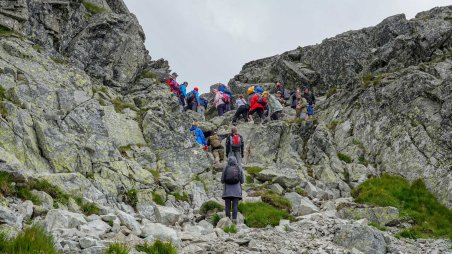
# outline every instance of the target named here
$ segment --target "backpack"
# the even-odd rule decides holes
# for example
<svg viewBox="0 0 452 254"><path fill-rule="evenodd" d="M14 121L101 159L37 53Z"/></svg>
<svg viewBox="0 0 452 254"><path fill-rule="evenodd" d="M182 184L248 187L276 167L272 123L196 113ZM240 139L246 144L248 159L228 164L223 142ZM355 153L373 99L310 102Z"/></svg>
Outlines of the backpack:
<svg viewBox="0 0 452 254"><path fill-rule="evenodd" d="M225 171L224 182L227 184L236 184L240 182L240 170L238 166L236 165L232 166L227 166Z"/></svg>
<svg viewBox="0 0 452 254"><path fill-rule="evenodd" d="M219 140L218 136L214 137L216 136L212 136L210 139L210 141L212 148L220 148L222 147L220 139Z"/></svg>
<svg viewBox="0 0 452 254"><path fill-rule="evenodd" d="M236 135L231 135L230 138L230 145L232 149L233 150L235 151L240 150L242 145L240 135L238 134L234 134Z"/></svg>
<svg viewBox="0 0 452 254"><path fill-rule="evenodd" d="M230 96L228 94L224 93L223 92L223 97L222 98L223 102L227 104L230 103Z"/></svg>
<svg viewBox="0 0 452 254"><path fill-rule="evenodd" d="M258 98L257 102L263 106L266 106L266 103L265 103L263 98L262 95L258 94Z"/></svg>
<svg viewBox="0 0 452 254"><path fill-rule="evenodd" d="M206 109L208 105L208 100L204 98L201 97L200 99L201 105L205 107Z"/></svg>
<svg viewBox="0 0 452 254"><path fill-rule="evenodd" d="M196 96L194 92L192 91L188 93L186 97L187 102L190 103L194 100Z"/></svg>

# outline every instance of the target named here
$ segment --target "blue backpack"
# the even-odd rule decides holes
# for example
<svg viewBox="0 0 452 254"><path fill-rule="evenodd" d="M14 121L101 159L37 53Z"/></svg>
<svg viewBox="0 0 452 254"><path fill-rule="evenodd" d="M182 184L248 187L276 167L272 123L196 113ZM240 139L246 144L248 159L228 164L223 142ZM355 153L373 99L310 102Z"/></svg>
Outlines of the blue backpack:
<svg viewBox="0 0 452 254"><path fill-rule="evenodd" d="M259 86L255 86L254 91L254 92L262 94L264 91L264 89Z"/></svg>
<svg viewBox="0 0 452 254"><path fill-rule="evenodd" d="M194 91L192 91L188 93L186 97L187 102L190 103L195 99L196 99L196 95Z"/></svg>
<svg viewBox="0 0 452 254"><path fill-rule="evenodd" d="M208 105L208 100L202 97L201 96L200 101L201 105L205 107L206 109Z"/></svg>

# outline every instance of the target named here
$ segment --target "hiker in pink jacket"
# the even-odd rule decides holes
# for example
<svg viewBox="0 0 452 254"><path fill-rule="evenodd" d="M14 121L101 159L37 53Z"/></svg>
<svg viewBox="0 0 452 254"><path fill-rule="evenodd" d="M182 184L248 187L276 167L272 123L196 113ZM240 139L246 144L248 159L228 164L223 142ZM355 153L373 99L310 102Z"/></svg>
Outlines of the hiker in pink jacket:
<svg viewBox="0 0 452 254"><path fill-rule="evenodd" d="M220 91L217 90L219 89L214 89L213 92L215 95L214 100L214 104L217 109L218 113L218 116L223 116L223 115L225 111L225 105L226 107L224 100L224 94Z"/></svg>

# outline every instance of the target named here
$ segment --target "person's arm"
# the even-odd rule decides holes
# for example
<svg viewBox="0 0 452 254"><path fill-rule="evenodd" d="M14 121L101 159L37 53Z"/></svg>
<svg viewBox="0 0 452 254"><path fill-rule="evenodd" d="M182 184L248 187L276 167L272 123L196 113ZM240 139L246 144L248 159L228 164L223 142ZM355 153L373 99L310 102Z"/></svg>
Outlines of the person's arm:
<svg viewBox="0 0 452 254"><path fill-rule="evenodd" d="M243 173L243 169L239 164L240 174L240 182L242 185L245 181L244 172Z"/></svg>
<svg viewBox="0 0 452 254"><path fill-rule="evenodd" d="M230 151L230 141L229 134L226 138L226 156L228 156Z"/></svg>
<svg viewBox="0 0 452 254"><path fill-rule="evenodd" d="M221 183L225 183L225 180L224 182L226 168L227 166L223 169L221 179Z"/></svg>
<svg viewBox="0 0 452 254"><path fill-rule="evenodd" d="M196 99L198 106L198 108L201 104L199 97L199 93L197 92L195 93Z"/></svg>
<svg viewBox="0 0 452 254"><path fill-rule="evenodd" d="M240 134L241 144L241 157L244 158L244 141L242 136Z"/></svg>

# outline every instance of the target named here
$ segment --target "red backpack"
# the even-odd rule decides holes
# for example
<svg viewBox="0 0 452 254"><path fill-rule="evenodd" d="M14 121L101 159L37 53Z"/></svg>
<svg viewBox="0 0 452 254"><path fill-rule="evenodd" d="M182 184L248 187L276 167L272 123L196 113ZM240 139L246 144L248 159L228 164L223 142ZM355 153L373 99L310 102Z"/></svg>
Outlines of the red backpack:
<svg viewBox="0 0 452 254"><path fill-rule="evenodd" d="M224 93L223 92L223 97L222 98L223 102L227 104L230 103L230 96L228 94Z"/></svg>
<svg viewBox="0 0 452 254"><path fill-rule="evenodd" d="M231 146L233 149L234 150L240 149L242 144L241 141L240 135L238 134L234 134L236 135L232 135L231 138L230 142Z"/></svg>

